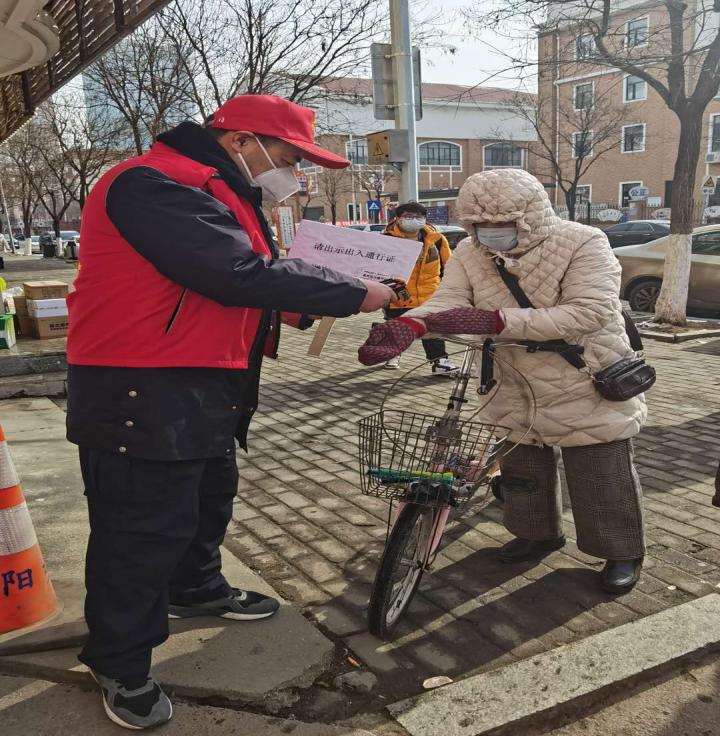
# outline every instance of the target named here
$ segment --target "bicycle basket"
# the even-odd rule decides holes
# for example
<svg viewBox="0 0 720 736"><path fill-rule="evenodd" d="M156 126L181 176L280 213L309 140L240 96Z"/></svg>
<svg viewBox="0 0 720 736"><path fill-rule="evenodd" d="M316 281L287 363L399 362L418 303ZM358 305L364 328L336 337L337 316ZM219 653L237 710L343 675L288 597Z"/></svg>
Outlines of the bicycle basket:
<svg viewBox="0 0 720 736"><path fill-rule="evenodd" d="M498 457L509 430L496 425L401 411L384 411L361 420L359 424L359 445L361 484L363 494L387 499L408 500L426 505L447 505L458 506L470 499L480 484L487 479L488 471Z"/></svg>

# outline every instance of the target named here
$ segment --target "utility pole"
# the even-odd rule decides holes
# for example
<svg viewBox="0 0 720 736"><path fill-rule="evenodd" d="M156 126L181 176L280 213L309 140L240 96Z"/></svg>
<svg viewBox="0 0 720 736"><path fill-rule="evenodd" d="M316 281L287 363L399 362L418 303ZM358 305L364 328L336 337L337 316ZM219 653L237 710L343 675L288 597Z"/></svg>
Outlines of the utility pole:
<svg viewBox="0 0 720 736"><path fill-rule="evenodd" d="M418 197L417 155L412 51L410 31L409 0L390 0L391 39L394 75L395 124L397 129L406 131L408 143L408 161L402 164L399 198L400 202L417 201Z"/></svg>

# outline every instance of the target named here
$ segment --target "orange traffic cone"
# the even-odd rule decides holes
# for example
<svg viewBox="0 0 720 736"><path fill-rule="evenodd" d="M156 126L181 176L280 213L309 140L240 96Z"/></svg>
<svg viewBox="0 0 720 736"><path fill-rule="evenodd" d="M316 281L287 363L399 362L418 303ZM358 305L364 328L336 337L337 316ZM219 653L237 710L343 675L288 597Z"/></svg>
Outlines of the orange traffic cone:
<svg viewBox="0 0 720 736"><path fill-rule="evenodd" d="M21 629L40 622L52 616L58 609L58 602L46 571L34 529L3 430L0 425L0 633Z"/></svg>

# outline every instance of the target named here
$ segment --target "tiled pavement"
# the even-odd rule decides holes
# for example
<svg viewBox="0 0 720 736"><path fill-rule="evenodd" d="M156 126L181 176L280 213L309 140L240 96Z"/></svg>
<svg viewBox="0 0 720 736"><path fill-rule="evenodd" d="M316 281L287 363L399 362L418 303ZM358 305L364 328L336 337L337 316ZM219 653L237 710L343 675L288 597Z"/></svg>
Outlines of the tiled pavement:
<svg viewBox="0 0 720 736"><path fill-rule="evenodd" d="M494 551L510 537L500 523L501 510L495 503L463 519L451 532L452 541L438 557L433 573L425 577L408 616L390 645L367 634L364 611L386 531L387 503L360 495L357 470L356 421L378 409L384 393L398 374L359 366L354 355L372 320L362 316L337 323L321 359L306 356L310 336L285 330L279 362L266 364L260 409L252 431L250 455L240 457L241 483L227 545L347 645L379 675L386 698L416 692L426 677L441 674L456 677L548 649L666 608L720 588L720 510L709 505L720 452L720 339L673 345L650 343L646 353L660 376L649 397L651 422L635 443L645 493L649 549L643 579L632 593L616 600L598 590L596 577L603 563L580 552L572 541L539 564L500 565ZM429 377L425 366L399 384L390 401L391 406L432 413L443 411L450 383ZM403 362L408 368L420 362L422 354L415 346ZM574 540L572 517L568 511L566 532Z"/></svg>

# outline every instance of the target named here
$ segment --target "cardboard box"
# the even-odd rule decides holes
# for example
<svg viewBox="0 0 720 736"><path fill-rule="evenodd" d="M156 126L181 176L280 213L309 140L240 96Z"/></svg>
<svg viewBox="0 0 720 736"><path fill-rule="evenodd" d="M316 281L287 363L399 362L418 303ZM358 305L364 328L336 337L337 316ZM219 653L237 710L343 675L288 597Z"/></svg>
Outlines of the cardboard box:
<svg viewBox="0 0 720 736"><path fill-rule="evenodd" d="M27 299L27 309L30 316L36 318L59 317L68 315L68 309L66 299L61 298L55 299L42 299L38 300L32 299Z"/></svg>
<svg viewBox="0 0 720 736"><path fill-rule="evenodd" d="M33 319L26 313L15 313L15 321L16 333L24 337L34 337L34 330Z"/></svg>
<svg viewBox="0 0 720 736"><path fill-rule="evenodd" d="M62 337L66 336L68 331L68 317L59 316L59 317L30 318L32 324L33 334L35 338L44 339Z"/></svg>
<svg viewBox="0 0 720 736"><path fill-rule="evenodd" d="M23 284L24 293L26 298L35 300L46 299L55 299L67 297L69 288L68 285L60 281L46 280L48 281L30 281Z"/></svg>
<svg viewBox="0 0 720 736"><path fill-rule="evenodd" d="M27 305L27 297L23 296L14 296L13 299L15 307L15 314L29 316Z"/></svg>
<svg viewBox="0 0 720 736"><path fill-rule="evenodd" d="M16 338L13 319L12 315L5 314L5 315L0 316L0 348L12 348L16 343Z"/></svg>

